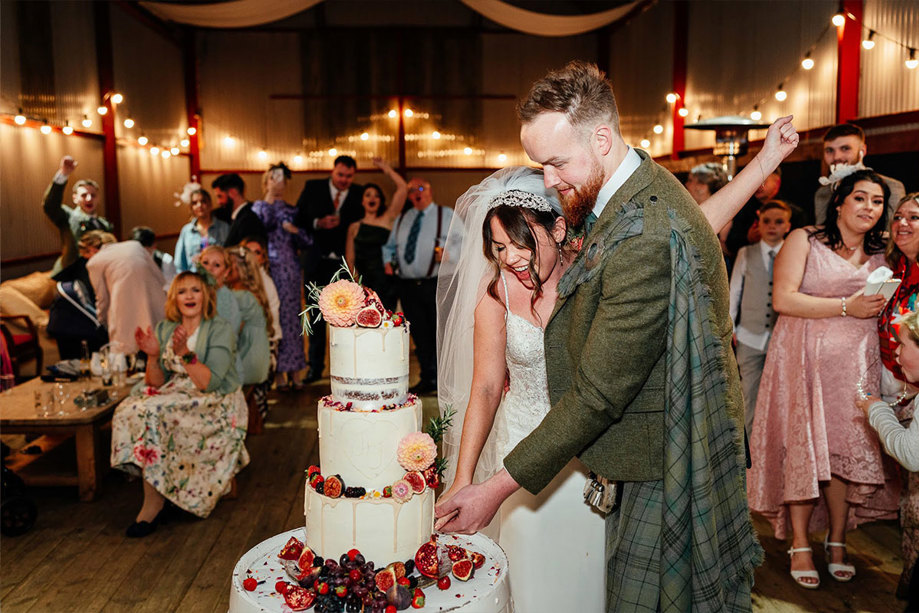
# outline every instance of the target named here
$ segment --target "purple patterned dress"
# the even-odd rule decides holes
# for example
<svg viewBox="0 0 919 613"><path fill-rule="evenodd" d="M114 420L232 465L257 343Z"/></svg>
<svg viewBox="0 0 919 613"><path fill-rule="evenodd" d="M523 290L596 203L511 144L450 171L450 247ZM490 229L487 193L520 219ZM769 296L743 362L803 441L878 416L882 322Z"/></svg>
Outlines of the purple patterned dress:
<svg viewBox="0 0 919 613"><path fill-rule="evenodd" d="M281 200L276 201L272 204L260 199L254 203L253 209L263 222L268 233L268 254L270 265L270 274L276 286L280 302L279 312L282 335L279 345L277 371L284 373L293 373L306 368L306 362L299 314L301 310L301 292L302 272L299 264L298 249L310 246L312 241L302 228L297 235L290 233L282 227L283 222L293 223L297 208Z"/></svg>

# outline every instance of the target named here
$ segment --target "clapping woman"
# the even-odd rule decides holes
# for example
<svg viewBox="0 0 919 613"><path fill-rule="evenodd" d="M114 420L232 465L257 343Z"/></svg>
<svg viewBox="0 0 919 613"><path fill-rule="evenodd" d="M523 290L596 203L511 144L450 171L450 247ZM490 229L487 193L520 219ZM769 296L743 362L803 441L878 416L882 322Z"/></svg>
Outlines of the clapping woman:
<svg viewBox="0 0 919 613"><path fill-rule="evenodd" d="M825 226L793 230L774 263L774 308L780 314L765 363L756 409L751 440L752 467L748 481L749 507L769 519L779 540L792 532L791 575L800 586L813 590L821 583L812 558L809 533L828 529L825 545L829 575L836 581L849 581L855 576L855 567L846 561L845 532L863 522L896 516L898 487L885 470L879 442L855 406L857 384L877 396L880 382L876 320L885 303L883 295L866 296L861 293L869 274L884 263L885 204L888 190L882 178L870 171L857 171L835 184Z"/></svg>
<svg viewBox="0 0 919 613"><path fill-rule="evenodd" d="M226 321L216 316L214 292L200 276L190 272L179 273L170 287L166 304L166 319L145 330L137 328L135 338L138 345L148 356L145 376L146 390L130 397L116 408L112 423L112 466L143 478L144 501L141 509L126 533L128 537L144 537L153 532L165 518L167 500L182 509L201 517L207 517L221 496L229 491L232 479L250 460L244 444L247 422L247 409L235 368L235 334Z"/></svg>

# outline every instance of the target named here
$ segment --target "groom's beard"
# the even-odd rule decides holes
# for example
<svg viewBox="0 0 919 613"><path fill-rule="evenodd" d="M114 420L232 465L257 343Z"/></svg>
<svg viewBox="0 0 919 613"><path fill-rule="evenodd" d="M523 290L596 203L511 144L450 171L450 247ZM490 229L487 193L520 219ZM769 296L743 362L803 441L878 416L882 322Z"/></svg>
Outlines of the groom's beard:
<svg viewBox="0 0 919 613"><path fill-rule="evenodd" d="M596 204L597 197L604 183L603 178L603 170L599 163L595 162L587 181L581 186L572 190L574 194L566 195L559 194L564 216L569 225L573 227L580 227L589 213L593 210Z"/></svg>

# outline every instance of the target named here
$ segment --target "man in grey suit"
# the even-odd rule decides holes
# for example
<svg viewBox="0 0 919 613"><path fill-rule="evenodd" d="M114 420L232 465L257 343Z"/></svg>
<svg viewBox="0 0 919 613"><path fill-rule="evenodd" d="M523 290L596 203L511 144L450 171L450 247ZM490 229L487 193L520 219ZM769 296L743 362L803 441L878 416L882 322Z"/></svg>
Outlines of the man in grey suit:
<svg viewBox="0 0 919 613"><path fill-rule="evenodd" d="M577 454L592 472L619 484L619 502L607 518L607 610L612 611L750 611L753 569L763 556L750 521L746 500L742 434L743 405L739 378L731 347L732 326L728 313L728 285L719 242L693 199L670 173L622 140L612 86L593 64L574 62L536 82L519 107L522 145L531 159L543 166L546 186L558 190L569 225L586 227L582 249L558 284L559 298L544 334L551 409L541 424L504 459L504 469L484 483L468 486L435 509L442 530L471 532L486 526L502 502L521 486L536 494Z"/></svg>

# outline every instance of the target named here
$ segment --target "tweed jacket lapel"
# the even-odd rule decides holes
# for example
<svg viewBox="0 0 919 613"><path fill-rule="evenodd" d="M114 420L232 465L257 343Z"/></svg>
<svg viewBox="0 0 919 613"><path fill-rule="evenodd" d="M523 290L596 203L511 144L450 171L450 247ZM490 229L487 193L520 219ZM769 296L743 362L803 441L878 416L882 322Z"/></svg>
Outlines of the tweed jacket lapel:
<svg viewBox="0 0 919 613"><path fill-rule="evenodd" d="M616 232L624 207L636 194L649 185L653 178L653 163L648 154L641 150L635 149L641 159L640 166L610 198L590 233L585 237L581 249L559 282L558 298L547 326L563 307L578 286L593 276L598 268L597 264L603 261L607 247L611 244L610 239L620 233Z"/></svg>

